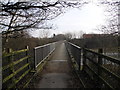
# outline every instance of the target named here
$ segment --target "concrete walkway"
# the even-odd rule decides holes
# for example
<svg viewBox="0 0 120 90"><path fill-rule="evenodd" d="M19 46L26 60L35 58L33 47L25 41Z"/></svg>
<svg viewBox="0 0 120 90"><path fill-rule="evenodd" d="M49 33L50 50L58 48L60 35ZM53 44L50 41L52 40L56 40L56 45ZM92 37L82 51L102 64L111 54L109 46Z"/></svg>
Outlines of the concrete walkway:
<svg viewBox="0 0 120 90"><path fill-rule="evenodd" d="M42 72L39 74L38 75L36 79L37 80L34 86L36 88L69 88L80 87L80 86L76 78L73 73L73 71L70 65L69 60L68 54L65 46L64 42L60 42L58 47L55 51L51 58L47 63L44 68Z"/></svg>

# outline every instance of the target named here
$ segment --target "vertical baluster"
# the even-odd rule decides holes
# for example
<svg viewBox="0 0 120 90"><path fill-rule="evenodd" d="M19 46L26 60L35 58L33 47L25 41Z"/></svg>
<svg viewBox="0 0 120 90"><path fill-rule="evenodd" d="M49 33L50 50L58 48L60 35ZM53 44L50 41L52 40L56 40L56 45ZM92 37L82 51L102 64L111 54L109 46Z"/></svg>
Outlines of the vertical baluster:
<svg viewBox="0 0 120 90"><path fill-rule="evenodd" d="M102 62L102 58L99 54L98 59L98 75L101 76L102 76L102 71L100 67L102 65L103 61ZM98 79L98 85L101 89L102 85L102 84L99 78ZM103 53L103 49L99 49L98 52L99 53Z"/></svg>
<svg viewBox="0 0 120 90"><path fill-rule="evenodd" d="M86 60L86 51L83 47L83 70L85 70Z"/></svg>
<svg viewBox="0 0 120 90"><path fill-rule="evenodd" d="M37 62L36 59L36 49L35 48L33 49L34 55L34 60L33 65L35 71L36 69Z"/></svg>
<svg viewBox="0 0 120 90"><path fill-rule="evenodd" d="M44 57L44 47L40 48L43 50L41 50L42 54L41 57L42 55L42 61Z"/></svg>
<svg viewBox="0 0 120 90"><path fill-rule="evenodd" d="M79 72L81 69L81 49L79 49Z"/></svg>

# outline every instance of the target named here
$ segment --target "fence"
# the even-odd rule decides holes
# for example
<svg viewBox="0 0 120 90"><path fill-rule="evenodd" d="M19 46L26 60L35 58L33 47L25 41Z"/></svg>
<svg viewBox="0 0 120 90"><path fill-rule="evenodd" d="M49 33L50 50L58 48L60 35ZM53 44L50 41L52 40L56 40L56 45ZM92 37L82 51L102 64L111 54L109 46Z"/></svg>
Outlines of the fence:
<svg viewBox="0 0 120 90"><path fill-rule="evenodd" d="M69 51L70 50L72 55L76 62L78 66L79 71L80 69L82 64L81 59L81 57L82 51L80 47L76 45L69 42L67 43L66 44L68 49L69 47Z"/></svg>
<svg viewBox="0 0 120 90"><path fill-rule="evenodd" d="M28 54L28 49L29 51L28 47L25 49L17 51L13 51L10 49L9 48L8 53L4 53L2 59L2 80L3 78L2 83L2 88L19 88L17 87L21 85L19 84L23 82L21 82L30 71L31 70L30 65L29 58L30 56Z"/></svg>
<svg viewBox="0 0 120 90"><path fill-rule="evenodd" d="M83 48L81 48L71 43L67 43L67 46L71 52L76 61L80 68L82 64L83 64L83 68L82 71L85 71L98 86L96 87L105 88L113 88L111 89L118 88L120 85L120 60L115 59L108 56L106 56L100 53L102 53L102 50L99 50L99 53ZM107 64L103 64L103 61L107 61L106 60L112 63ZM83 53L83 58L81 58L81 56ZM81 51L82 49L82 53ZM83 63L82 62L83 59Z"/></svg>
<svg viewBox="0 0 120 90"><path fill-rule="evenodd" d="M43 61L54 51L56 46L57 42L53 43L52 43L41 46L37 47L34 48L34 59L35 61L34 60L35 66L33 67L37 68L41 63Z"/></svg>

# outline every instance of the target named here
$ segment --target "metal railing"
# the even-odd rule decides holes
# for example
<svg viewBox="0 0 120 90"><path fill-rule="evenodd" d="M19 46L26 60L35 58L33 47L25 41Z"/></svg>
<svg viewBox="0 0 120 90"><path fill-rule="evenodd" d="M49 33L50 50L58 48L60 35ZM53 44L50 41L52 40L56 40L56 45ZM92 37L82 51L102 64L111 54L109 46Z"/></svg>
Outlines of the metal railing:
<svg viewBox="0 0 120 90"><path fill-rule="evenodd" d="M100 48L99 52L95 52L87 49L85 48L80 48L80 47L68 42L68 43L66 42L67 47L70 51L76 61L79 66L79 68L82 67L82 63L83 65L83 69L81 71L85 71L98 86L96 87L103 88L110 88L112 89L119 88L120 84L120 60L112 58L108 56L106 56L102 54L102 50ZM105 64L102 62L107 61L110 63ZM83 59L83 64L82 62ZM82 55L83 53L83 57ZM78 70L80 71L80 69Z"/></svg>
<svg viewBox="0 0 120 90"><path fill-rule="evenodd" d="M66 46L69 50L69 53L71 53L74 59L78 66L79 71L81 68L82 62L81 57L82 51L80 47L76 45L69 42L66 42Z"/></svg>
<svg viewBox="0 0 120 90"><path fill-rule="evenodd" d="M36 47L34 49L34 53L35 57L33 63L34 61L34 67L35 67L34 69L33 66L32 67L33 64L30 57L31 57L28 52L29 52L29 49L27 45L26 49L16 51L12 51L12 49L8 49L8 52L4 52L2 56L2 86L3 90L5 87L5 89L14 88L23 88L27 86L31 79L30 80L30 75L32 75L35 73L31 73L33 69L34 72L34 70L35 69L39 66L41 62L45 60L55 49L57 46L58 42L54 42L54 43L47 44L42 46Z"/></svg>
<svg viewBox="0 0 120 90"><path fill-rule="evenodd" d="M41 46L35 47L34 50L34 61L35 59L34 63L36 65L34 67L36 68L40 65L42 61L46 59L55 49L57 42L52 43Z"/></svg>

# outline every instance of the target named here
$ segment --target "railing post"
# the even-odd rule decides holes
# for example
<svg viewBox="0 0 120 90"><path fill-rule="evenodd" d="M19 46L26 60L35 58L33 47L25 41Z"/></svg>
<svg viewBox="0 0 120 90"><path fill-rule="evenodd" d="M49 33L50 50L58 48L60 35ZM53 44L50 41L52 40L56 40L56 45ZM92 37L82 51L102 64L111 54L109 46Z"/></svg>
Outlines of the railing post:
<svg viewBox="0 0 120 90"><path fill-rule="evenodd" d="M99 54L98 59L98 75L101 76L102 74L102 72L100 67L103 63L102 58ZM101 88L102 85L100 80L98 76L98 84L100 85L97 85ZM98 53L102 54L103 53L103 49L98 49Z"/></svg>
<svg viewBox="0 0 120 90"><path fill-rule="evenodd" d="M12 67L11 65L10 69L14 75L15 71L13 62L14 58L14 55L13 54L9 57L10 63L12 63ZM15 76L13 76L12 79L13 83L12 84L14 85L14 89L16 87L15 82ZM10 48L8 48L7 51L8 53L12 53L12 49Z"/></svg>
<svg viewBox="0 0 120 90"><path fill-rule="evenodd" d="M0 33L0 53L1 51L0 56L0 79L1 77L0 82L0 90L2 90L2 33Z"/></svg>
<svg viewBox="0 0 120 90"><path fill-rule="evenodd" d="M85 70L86 60L86 51L83 47L83 70Z"/></svg>
<svg viewBox="0 0 120 90"><path fill-rule="evenodd" d="M33 67L35 71L36 69L36 64L37 66L36 61L36 49L35 48L33 49L34 55L34 63L33 61L34 66Z"/></svg>
<svg viewBox="0 0 120 90"><path fill-rule="evenodd" d="M120 32L118 35L118 59L120 59Z"/></svg>
<svg viewBox="0 0 120 90"><path fill-rule="evenodd" d="M28 55L28 53L29 47L27 46L24 48L27 49L26 54L27 57ZM30 65L29 58L27 58L27 63L29 63L28 68L29 69L30 69Z"/></svg>
<svg viewBox="0 0 120 90"><path fill-rule="evenodd" d="M79 62L79 72L81 69L81 48L79 51L79 60L78 58Z"/></svg>

